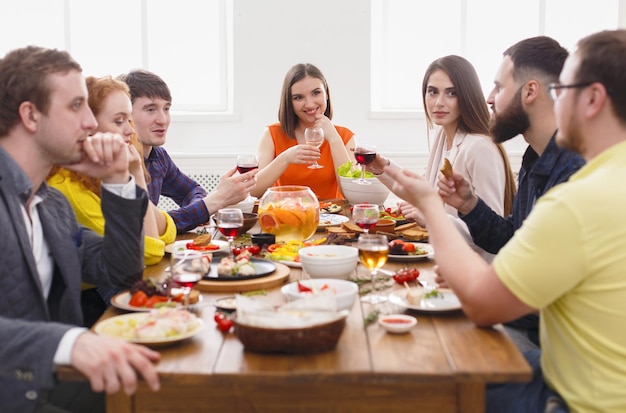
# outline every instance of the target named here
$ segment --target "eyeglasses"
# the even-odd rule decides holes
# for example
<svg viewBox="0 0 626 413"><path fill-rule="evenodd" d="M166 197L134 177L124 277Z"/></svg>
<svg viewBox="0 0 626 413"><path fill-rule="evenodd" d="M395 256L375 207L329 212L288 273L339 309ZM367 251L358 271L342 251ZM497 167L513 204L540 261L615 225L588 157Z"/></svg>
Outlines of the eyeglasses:
<svg viewBox="0 0 626 413"><path fill-rule="evenodd" d="M582 82L573 84L565 85L557 83L550 83L548 86L550 96L555 102L561 94L561 89L574 88L581 88L586 87L595 82L590 81L588 82Z"/></svg>

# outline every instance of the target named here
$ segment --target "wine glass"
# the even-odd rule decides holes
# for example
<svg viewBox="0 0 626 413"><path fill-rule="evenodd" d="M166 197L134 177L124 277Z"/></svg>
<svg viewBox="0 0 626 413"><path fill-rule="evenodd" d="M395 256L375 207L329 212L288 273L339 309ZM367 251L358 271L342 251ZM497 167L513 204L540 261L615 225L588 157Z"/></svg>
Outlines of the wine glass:
<svg viewBox="0 0 626 413"><path fill-rule="evenodd" d="M240 174L243 174L252 170L258 168L258 160L255 154L241 154L237 156L237 169Z"/></svg>
<svg viewBox="0 0 626 413"><path fill-rule="evenodd" d="M189 305L189 298L191 290L201 279L209 273L210 269L210 258L206 255L199 251L190 250L172 251L170 266L170 273L171 279L183 289L184 295L184 305L186 309Z"/></svg>
<svg viewBox="0 0 626 413"><path fill-rule="evenodd" d="M237 169L240 174L243 174L250 171L254 169L258 169L258 157L254 154L241 154L237 156ZM249 192L246 199L250 198L250 194Z"/></svg>
<svg viewBox="0 0 626 413"><path fill-rule="evenodd" d="M305 143L315 147L320 148L324 141L324 132L322 128L316 127L306 128L304 134ZM318 164L316 160L315 162L307 167L310 169L317 169L325 167Z"/></svg>
<svg viewBox="0 0 626 413"><path fill-rule="evenodd" d="M361 165L361 177L353 182L364 185L370 185L371 183L364 178L365 172L365 165L366 165L374 161L376 156L376 146L372 145L357 145L354 150L355 158L357 163Z"/></svg>
<svg viewBox="0 0 626 413"><path fill-rule="evenodd" d="M352 217L355 223L367 233L371 228L375 227L378 221L379 217L379 209L378 205L370 204L357 204L353 206Z"/></svg>
<svg viewBox="0 0 626 413"><path fill-rule="evenodd" d="M363 234L358 237L357 246L359 253L360 262L371 271L371 278L372 292L368 295L363 297L362 301L374 304L382 303L387 301L387 297L376 293L376 281L377 270L383 266L387 260L389 250L387 236L379 234Z"/></svg>
<svg viewBox="0 0 626 413"><path fill-rule="evenodd" d="M234 238L236 237L243 226L244 220L242 211L237 208L226 208L218 210L216 214L215 219L219 230L227 239L229 243L229 248L230 256L233 257L232 246Z"/></svg>

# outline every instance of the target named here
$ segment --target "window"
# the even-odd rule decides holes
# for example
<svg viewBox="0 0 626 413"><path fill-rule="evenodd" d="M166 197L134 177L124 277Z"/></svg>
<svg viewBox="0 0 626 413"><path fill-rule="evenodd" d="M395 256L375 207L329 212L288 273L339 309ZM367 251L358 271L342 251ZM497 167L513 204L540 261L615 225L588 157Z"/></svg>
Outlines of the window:
<svg viewBox="0 0 626 413"><path fill-rule="evenodd" d="M436 2L426 2L411 0L372 0L371 75L371 108L373 116L384 113L407 114L412 117L423 110L421 99L421 86L423 74L430 62L445 55L456 54L466 57L475 66L486 96L492 88L493 79L504 50L521 39L538 35L552 36L571 52L580 37L604 29L616 29L619 23L619 6L625 0L596 0L592 8L585 2L573 2L566 0L528 0L515 2L492 0L440 0Z"/></svg>
<svg viewBox="0 0 626 413"><path fill-rule="evenodd" d="M172 92L175 110L196 113L219 112L232 112L232 0L178 0L175 7L167 0L110 0L103 2L88 0L22 0L13 2L10 7L3 8L0 27L0 56L13 49L30 44L68 50L83 68L85 75L118 75L134 68L142 68L155 72L167 82Z"/></svg>

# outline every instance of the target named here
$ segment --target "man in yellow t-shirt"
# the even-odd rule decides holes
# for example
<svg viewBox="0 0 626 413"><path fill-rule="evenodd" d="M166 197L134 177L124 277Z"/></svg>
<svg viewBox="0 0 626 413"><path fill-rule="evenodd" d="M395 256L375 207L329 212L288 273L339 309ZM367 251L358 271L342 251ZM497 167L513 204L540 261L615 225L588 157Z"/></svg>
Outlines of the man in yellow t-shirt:
<svg viewBox="0 0 626 413"><path fill-rule="evenodd" d="M568 182L554 188L541 198L522 226L490 265L474 254L450 223L441 207L441 197L424 181L411 172L388 168L384 171L391 177L390 190L423 210L427 222L431 241L436 251L439 274L459 296L465 312L477 325L486 326L508 321L540 310L540 332L542 348L525 354L535 373L531 383L514 383L490 387L487 397L487 412L607 412L626 411L626 328L626 217L619 206L626 204L626 192L622 189L626 174L626 75L626 29L596 33L579 41L577 50L567 59L557 84L548 87L555 101L555 112L559 129L556 139L559 145L580 153L587 162ZM454 187L457 177L439 177L446 187Z"/></svg>

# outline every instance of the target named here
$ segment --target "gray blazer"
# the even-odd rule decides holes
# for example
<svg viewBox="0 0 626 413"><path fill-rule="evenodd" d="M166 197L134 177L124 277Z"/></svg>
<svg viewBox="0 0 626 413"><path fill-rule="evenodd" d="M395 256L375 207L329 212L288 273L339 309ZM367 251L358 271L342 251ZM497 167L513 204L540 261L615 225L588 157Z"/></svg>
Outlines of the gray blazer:
<svg viewBox="0 0 626 413"><path fill-rule="evenodd" d="M67 330L83 323L80 302L81 282L112 288L126 288L143 276L143 219L148 200L146 192L137 187L137 200L124 199L104 190L102 196L102 208L106 223L105 238L78 224L71 206L60 192L44 184L38 193L45 199L37 206L44 234L55 263L54 277L48 300L44 298L20 206L24 204L31 192L32 184L23 171L4 150L0 149L0 276L0 412L33 412L42 389L54 388L55 382L54 355L62 337Z"/></svg>

